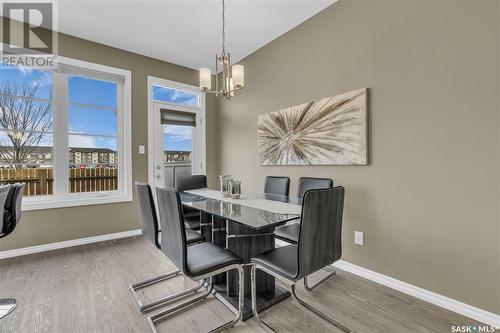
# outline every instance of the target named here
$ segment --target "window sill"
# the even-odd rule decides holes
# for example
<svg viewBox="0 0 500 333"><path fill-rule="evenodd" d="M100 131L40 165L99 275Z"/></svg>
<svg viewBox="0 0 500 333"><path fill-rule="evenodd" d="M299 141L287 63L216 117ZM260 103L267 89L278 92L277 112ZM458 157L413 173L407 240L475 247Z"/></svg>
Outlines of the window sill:
<svg viewBox="0 0 500 333"><path fill-rule="evenodd" d="M64 197L59 197L59 198L47 196L42 196L35 198L27 198L23 199L22 207L22 211L29 211L49 209L69 207L85 206L92 205L107 204L125 202L132 202L132 194L114 193L88 193L82 194L80 193L70 194Z"/></svg>

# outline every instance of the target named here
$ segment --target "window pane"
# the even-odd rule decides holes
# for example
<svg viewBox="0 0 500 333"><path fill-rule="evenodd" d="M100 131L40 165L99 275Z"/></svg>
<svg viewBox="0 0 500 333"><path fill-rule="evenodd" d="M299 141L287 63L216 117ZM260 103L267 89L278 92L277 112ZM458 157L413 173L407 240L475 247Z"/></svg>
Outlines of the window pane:
<svg viewBox="0 0 500 333"><path fill-rule="evenodd" d="M176 104L188 106L192 106L197 107L198 105L198 94L196 93L183 91L155 85L153 88L153 99L161 101Z"/></svg>
<svg viewBox="0 0 500 333"><path fill-rule="evenodd" d="M4 65L0 65L0 184L20 182L26 183L25 194L29 196L53 194L53 142L52 129L53 115L51 101L53 75L51 71L47 71Z"/></svg>
<svg viewBox="0 0 500 333"><path fill-rule="evenodd" d="M77 76L70 76L68 80L68 93L69 103L75 103L89 105L100 106L112 108L117 108L117 84L112 82L98 80Z"/></svg>
<svg viewBox="0 0 500 333"><path fill-rule="evenodd" d="M52 72L48 71L5 65L0 63L0 93L3 94L18 96L24 96L50 100L53 84L53 76Z"/></svg>
<svg viewBox="0 0 500 333"><path fill-rule="evenodd" d="M69 130L70 134L87 134L105 136L117 136L117 122L116 111L77 106L78 105L70 105L68 108L68 112Z"/></svg>
<svg viewBox="0 0 500 333"><path fill-rule="evenodd" d="M192 127L175 125L164 125L164 160L166 163L173 162L190 162L192 159Z"/></svg>
<svg viewBox="0 0 500 333"><path fill-rule="evenodd" d="M68 80L68 94L69 98L68 109L69 149L69 189L70 193L83 192L108 191L118 190L117 119L117 84L105 81L76 76L71 76ZM84 104L90 106L83 106L79 104Z"/></svg>
<svg viewBox="0 0 500 333"><path fill-rule="evenodd" d="M0 130L0 184L9 184L19 182L26 182L25 195L29 196L42 195L48 195L53 193L53 140L52 133L39 133L25 132L21 134L13 133L12 131ZM36 145L20 145L19 142L26 142L28 137L36 138Z"/></svg>

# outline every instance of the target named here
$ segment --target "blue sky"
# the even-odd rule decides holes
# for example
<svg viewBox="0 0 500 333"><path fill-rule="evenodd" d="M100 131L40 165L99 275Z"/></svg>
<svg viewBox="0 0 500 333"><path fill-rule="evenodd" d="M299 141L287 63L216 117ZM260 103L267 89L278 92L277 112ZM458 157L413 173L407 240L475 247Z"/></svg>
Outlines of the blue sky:
<svg viewBox="0 0 500 333"><path fill-rule="evenodd" d="M169 125L163 125L164 129L164 150L187 151L192 151L192 127L187 126Z"/></svg>
<svg viewBox="0 0 500 333"><path fill-rule="evenodd" d="M24 83L28 83L33 86L35 85L38 86L38 92L36 96L37 98L50 99L51 90L52 86L52 76L49 72L37 70L32 70L27 68L23 68L8 66L0 63L0 87L5 81L9 81L21 87Z"/></svg>
<svg viewBox="0 0 500 333"><path fill-rule="evenodd" d="M106 148L117 150L117 129L116 118L117 96L117 87L115 83L74 76L70 76L68 80L68 111L69 145L73 147ZM4 82L8 81L20 87L26 84L38 87L36 98L50 99L53 79L51 72L24 68L17 68L0 64L0 87ZM191 137L192 129L188 127L167 125L164 130L164 140L165 150L182 150L191 151L192 142ZM155 99L172 103L193 106L197 105L197 94L155 86L153 93ZM43 144L52 145L51 135L47 135Z"/></svg>
<svg viewBox="0 0 500 333"><path fill-rule="evenodd" d="M153 95L154 99L161 101L177 104L189 106L197 106L198 102L197 97L198 95L194 93L178 90L168 88L154 85L153 90Z"/></svg>

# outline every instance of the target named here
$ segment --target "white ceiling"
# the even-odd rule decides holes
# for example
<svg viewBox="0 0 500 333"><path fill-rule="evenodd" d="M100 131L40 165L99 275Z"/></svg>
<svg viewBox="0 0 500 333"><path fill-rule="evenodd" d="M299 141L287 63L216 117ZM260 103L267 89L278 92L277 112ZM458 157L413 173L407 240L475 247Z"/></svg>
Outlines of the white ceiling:
<svg viewBox="0 0 500 333"><path fill-rule="evenodd" d="M130 1L109 0L105 1L59 0L58 4L59 18L59 31L64 33L195 69L203 67L215 68L215 54L221 51L221 0L183 0ZM335 2L337 0L226 0L226 50L230 52L233 64L237 62Z"/></svg>

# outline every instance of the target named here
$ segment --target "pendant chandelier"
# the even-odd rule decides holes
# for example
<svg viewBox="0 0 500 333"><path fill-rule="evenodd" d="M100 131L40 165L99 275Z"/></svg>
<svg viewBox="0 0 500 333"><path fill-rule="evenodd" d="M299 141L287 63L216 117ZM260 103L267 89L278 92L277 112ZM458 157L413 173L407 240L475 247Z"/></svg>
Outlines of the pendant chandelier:
<svg viewBox="0 0 500 333"><path fill-rule="evenodd" d="M220 55L216 54L216 71L215 90L211 90L212 81L211 76L211 70L208 68L201 68L199 71L199 84L201 89L206 92L213 93L217 96L224 96L226 100L230 100L232 96L234 96L235 91L242 89L244 85L244 66L240 65L235 65L231 66L230 57L230 53L225 51L225 1L222 0L222 51ZM220 90L217 76L220 65L222 69L222 86Z"/></svg>

